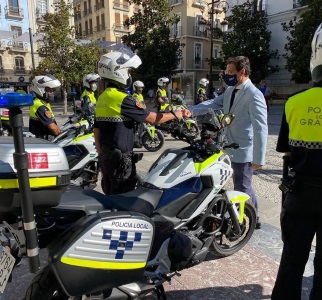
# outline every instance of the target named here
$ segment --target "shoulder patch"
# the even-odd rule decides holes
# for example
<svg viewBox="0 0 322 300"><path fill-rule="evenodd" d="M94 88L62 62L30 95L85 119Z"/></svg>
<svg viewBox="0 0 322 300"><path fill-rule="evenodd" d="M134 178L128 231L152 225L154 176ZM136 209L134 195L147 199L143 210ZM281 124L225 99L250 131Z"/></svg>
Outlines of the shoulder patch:
<svg viewBox="0 0 322 300"><path fill-rule="evenodd" d="M135 99L136 101L135 102L137 107L142 108L140 109L145 109L146 107L146 106L143 101L138 101L140 100Z"/></svg>
<svg viewBox="0 0 322 300"><path fill-rule="evenodd" d="M45 114L47 118L52 118L52 112L48 110L44 112L46 113Z"/></svg>

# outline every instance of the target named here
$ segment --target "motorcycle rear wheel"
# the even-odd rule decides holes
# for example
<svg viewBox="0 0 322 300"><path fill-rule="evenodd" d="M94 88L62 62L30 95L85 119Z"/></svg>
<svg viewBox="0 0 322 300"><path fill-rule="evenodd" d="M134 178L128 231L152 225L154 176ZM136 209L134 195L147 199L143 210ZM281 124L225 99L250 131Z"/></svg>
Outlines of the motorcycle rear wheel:
<svg viewBox="0 0 322 300"><path fill-rule="evenodd" d="M151 135L147 132L144 132L141 138L141 142L144 148L149 151L151 152L155 152L159 150L163 147L164 143L164 137L162 133L158 130L155 130L155 136L154 138L150 136Z"/></svg>
<svg viewBox="0 0 322 300"><path fill-rule="evenodd" d="M54 274L48 265L40 271L34 278L31 284L28 288L24 297L23 300L38 300L42 299L51 300L67 300L71 298L66 295L61 287ZM72 299L77 299L76 297Z"/></svg>
<svg viewBox="0 0 322 300"><path fill-rule="evenodd" d="M245 203L245 214L243 223L241 225L241 236L235 239L231 230L226 234L219 232L215 236L214 240L209 250L214 254L219 257L226 257L231 255L237 252L244 247L251 237L255 229L256 223L256 212L254 204L249 200Z"/></svg>

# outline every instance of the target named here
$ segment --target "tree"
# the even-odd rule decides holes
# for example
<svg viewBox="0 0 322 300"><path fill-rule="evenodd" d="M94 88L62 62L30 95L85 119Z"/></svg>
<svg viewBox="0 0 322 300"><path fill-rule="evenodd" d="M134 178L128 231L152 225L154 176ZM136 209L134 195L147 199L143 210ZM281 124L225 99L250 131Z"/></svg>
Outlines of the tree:
<svg viewBox="0 0 322 300"><path fill-rule="evenodd" d="M133 73L133 77L143 81L146 87L154 87L158 78L165 76L170 77L174 74L182 56L180 41L174 36L170 38L170 28L179 22L179 16L169 16L172 9L168 1L164 0L152 0L148 1L136 0L132 0L128 3L142 7L131 17L124 22L124 25L130 28L136 28L132 32L122 37L122 41L134 51L138 54L143 63Z"/></svg>
<svg viewBox="0 0 322 300"><path fill-rule="evenodd" d="M226 18L228 22L230 31L223 33L223 47L222 45L223 59L225 60L229 57L239 56L240 55L249 57L251 68L251 78L254 83L258 83L258 82L272 73L279 71L279 67L270 65L269 63L271 59L279 59L278 50L272 51L270 49L271 34L267 27L268 22L264 11L256 11L254 3L248 0L248 1L241 5L232 6L231 12L232 14ZM215 62L220 65L220 62Z"/></svg>
<svg viewBox="0 0 322 300"><path fill-rule="evenodd" d="M303 10L298 10L298 14L293 19L287 23L282 23L283 30L290 33L287 37L287 42L284 48L287 52L284 56L287 59L286 68L292 75L291 79L295 81L295 83L308 83L311 79L311 74L309 69L311 53L311 43L315 30L322 21L322 8L320 0L305 0L300 4L309 6Z"/></svg>
<svg viewBox="0 0 322 300"><path fill-rule="evenodd" d="M71 83L77 82L81 82L82 78L88 73L95 72L97 62L99 59L102 50L93 43L82 45L78 43L73 37L75 32L74 27L70 26L70 21L72 8L72 4L65 3L65 1L61 1L55 5L55 13L46 13L43 17L46 22L45 25L39 28L38 33L42 34L43 38L38 41L39 45L38 50L39 55L42 59L37 68L32 71L32 76L41 75L45 73L45 70L49 70L55 77L61 81L64 101L64 114L67 114L67 89Z"/></svg>

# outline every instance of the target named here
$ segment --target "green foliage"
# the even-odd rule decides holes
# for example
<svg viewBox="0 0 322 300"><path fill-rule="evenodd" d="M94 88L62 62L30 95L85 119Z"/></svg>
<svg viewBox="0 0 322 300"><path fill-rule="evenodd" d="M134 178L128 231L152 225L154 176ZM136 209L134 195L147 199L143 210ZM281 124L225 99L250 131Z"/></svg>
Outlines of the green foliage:
<svg viewBox="0 0 322 300"><path fill-rule="evenodd" d="M311 54L311 43L315 30L322 21L322 11L321 0L303 0L301 4L309 5L306 9L298 11L298 14L292 20L287 23L282 23L283 30L289 33L284 49L285 49L287 54L283 55L286 59L286 69L292 73L292 79L297 83L308 83L311 79L311 75L309 67Z"/></svg>
<svg viewBox="0 0 322 300"><path fill-rule="evenodd" d="M40 57L42 58L41 61L36 69L32 71L32 76L40 75L44 74L46 69L50 70L51 73L62 82L62 87L66 90L69 85L73 82L81 82L82 78L88 73L95 72L96 64L99 59L102 50L93 43L81 45L73 38L74 34L74 28L70 26L70 22L72 7L72 5L61 1L55 6L55 13L48 13L43 16L46 23L43 27L39 28L38 33L42 34L43 38L39 42L38 52Z"/></svg>
<svg viewBox="0 0 322 300"><path fill-rule="evenodd" d="M179 23L179 16L170 16L171 6L166 0L151 0L147 1L137 0L131 0L129 4L141 5L142 8L137 11L133 16L125 21L124 25L130 28L135 28L130 34L122 36L122 41L138 54L142 61L142 65L132 72L134 79L142 80L146 87L155 87L158 78L165 76L170 78L174 73L180 61L182 54L180 41L174 36L170 36L172 25Z"/></svg>
<svg viewBox="0 0 322 300"><path fill-rule="evenodd" d="M270 65L270 59L279 59L278 50L272 51L270 49L271 32L267 28L268 21L265 12L254 11L254 6L253 1L248 1L241 5L236 5L231 8L231 15L225 19L227 19L229 26L229 31L223 34L223 44L222 49L224 61L225 60L230 57L239 56L246 56L249 58L251 67L251 73L250 77L254 83L258 83L262 79L266 77L270 74L279 71L279 67Z"/></svg>

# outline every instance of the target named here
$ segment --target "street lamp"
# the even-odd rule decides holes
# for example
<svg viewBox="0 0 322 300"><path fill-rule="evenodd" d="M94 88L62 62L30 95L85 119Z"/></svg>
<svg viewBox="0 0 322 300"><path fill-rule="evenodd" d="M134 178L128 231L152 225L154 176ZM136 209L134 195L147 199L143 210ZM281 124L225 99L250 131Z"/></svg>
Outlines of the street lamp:
<svg viewBox="0 0 322 300"><path fill-rule="evenodd" d="M201 7L202 17L199 23L199 30L207 36L209 31L210 35L210 59L209 76L208 97L213 99L213 88L212 65L213 51L214 41L215 38L219 38L218 33L218 26L217 21L214 28L214 15L216 15L216 21L217 19L217 15L222 13L226 13L230 7L226 1L216 0L212 0L210 3L202 2ZM221 23L221 32L226 32L228 29L228 22L224 19ZM206 6L208 7L209 21L206 20L203 16Z"/></svg>

